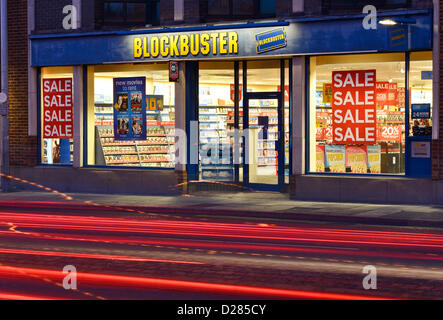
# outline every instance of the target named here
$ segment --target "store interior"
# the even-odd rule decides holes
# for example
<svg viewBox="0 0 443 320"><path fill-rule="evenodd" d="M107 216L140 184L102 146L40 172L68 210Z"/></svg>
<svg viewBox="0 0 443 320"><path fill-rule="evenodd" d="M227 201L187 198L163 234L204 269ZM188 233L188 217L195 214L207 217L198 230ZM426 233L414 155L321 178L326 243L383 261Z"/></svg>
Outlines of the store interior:
<svg viewBox="0 0 443 320"><path fill-rule="evenodd" d="M234 100L234 62L199 62L199 114L200 136L200 180L206 180L228 182L235 181L235 168L234 163L238 164L238 182L243 182L243 163L247 162L249 166L249 183L270 184L274 185L278 184L278 162L277 142L280 136L278 132L278 100L268 99L249 99L249 128L247 136L249 143L247 150L242 142L243 126L243 112L247 109L243 107L243 66L239 62L239 135L234 135L234 121L235 117ZM247 61L247 92L275 92L280 91L281 81L280 60ZM289 179L289 75L288 68L286 68L286 92L284 105L285 129L285 179L287 184ZM262 135L265 122L267 127L266 134ZM247 159L243 159L247 151Z"/></svg>

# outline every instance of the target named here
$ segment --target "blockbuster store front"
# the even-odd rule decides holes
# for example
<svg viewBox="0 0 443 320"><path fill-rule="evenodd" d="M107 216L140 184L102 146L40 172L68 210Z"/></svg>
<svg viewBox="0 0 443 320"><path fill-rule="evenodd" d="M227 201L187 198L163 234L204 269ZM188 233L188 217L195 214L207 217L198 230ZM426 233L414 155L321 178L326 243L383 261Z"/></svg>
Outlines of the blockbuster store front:
<svg viewBox="0 0 443 320"><path fill-rule="evenodd" d="M377 30L364 30L360 16L332 19L318 18L283 21L110 32L31 36L32 64L38 71L38 104L39 166L22 170L22 176L36 175L44 180L50 170L59 172L60 181L53 177L49 183L67 191L87 191L147 194L170 193L176 187L198 182L222 186L237 186L261 190L290 191L293 197L303 199L340 200L342 181L357 183L361 194L369 193L372 188L379 189L379 182L400 185L408 181L431 181L431 142L433 109L432 72L432 11L385 13L386 17L407 18L407 22L392 26L378 25ZM63 187L63 177L73 182ZM370 195L368 201L378 201Z"/></svg>

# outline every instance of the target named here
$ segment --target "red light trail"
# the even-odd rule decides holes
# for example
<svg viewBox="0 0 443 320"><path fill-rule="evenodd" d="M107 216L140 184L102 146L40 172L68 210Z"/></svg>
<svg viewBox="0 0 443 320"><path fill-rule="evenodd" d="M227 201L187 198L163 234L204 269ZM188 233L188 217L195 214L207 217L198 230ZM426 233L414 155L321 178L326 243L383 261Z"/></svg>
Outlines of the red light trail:
<svg viewBox="0 0 443 320"><path fill-rule="evenodd" d="M113 287L127 287L143 289L158 289L169 290L167 289L206 292L236 295L250 295L258 297L276 298L283 299L315 299L338 300L391 300L390 298L343 294L281 289L224 284L201 282L176 280L145 277L123 276L119 275L88 273L79 273L77 275L78 282L84 285L93 285ZM31 276L29 275L48 278L54 281L61 281L65 275L62 272L53 270L4 266L0 266L0 276L13 276L23 278Z"/></svg>

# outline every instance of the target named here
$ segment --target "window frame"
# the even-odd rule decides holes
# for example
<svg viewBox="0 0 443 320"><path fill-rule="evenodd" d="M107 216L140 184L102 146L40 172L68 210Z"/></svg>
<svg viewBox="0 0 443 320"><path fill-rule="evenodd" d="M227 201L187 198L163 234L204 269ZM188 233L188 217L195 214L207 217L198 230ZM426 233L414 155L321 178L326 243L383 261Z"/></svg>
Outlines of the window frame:
<svg viewBox="0 0 443 320"><path fill-rule="evenodd" d="M42 84L44 79L43 76L43 72L42 72L44 68L54 68L52 67L38 67L36 72L37 82L36 88L37 100L37 105L36 103L37 111L37 149L38 147L37 154L38 159L37 164L38 166L49 167L74 167L74 161L70 161L70 163L45 163L44 164L42 154L43 156L42 149L44 139L42 125L43 125L42 116L43 106L42 102L43 98L42 93L43 95ZM71 78L73 81L72 85L74 85L74 74L72 69L72 76ZM74 125L72 130L75 130L75 118L73 118ZM74 99L74 87L72 87L73 95ZM72 146L75 148L75 141ZM66 67L71 68L74 66L67 66ZM75 106L73 101L73 111Z"/></svg>

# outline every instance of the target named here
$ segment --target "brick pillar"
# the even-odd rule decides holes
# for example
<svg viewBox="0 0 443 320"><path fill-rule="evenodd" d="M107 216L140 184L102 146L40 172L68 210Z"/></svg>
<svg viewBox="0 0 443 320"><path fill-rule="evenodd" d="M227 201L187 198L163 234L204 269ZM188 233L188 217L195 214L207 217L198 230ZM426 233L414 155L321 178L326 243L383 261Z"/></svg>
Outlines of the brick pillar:
<svg viewBox="0 0 443 320"><path fill-rule="evenodd" d="M28 136L28 67L27 14L27 0L14 0L8 2L8 37L9 73L8 77L9 87L10 129L10 166L35 166L38 162L37 137L32 137Z"/></svg>
<svg viewBox="0 0 443 320"><path fill-rule="evenodd" d="M438 138L436 141L434 138L432 145L433 150L432 155L432 179L439 180L443 178L443 97L441 94L443 91L443 55L442 57L443 50L441 38L442 38L442 31L439 35L438 43L434 45L434 51L436 47L440 51L439 55L438 76L439 82L438 86L440 91L440 94L438 99L439 103L438 109L439 113L437 118L434 117L434 126L438 123L439 130L438 131ZM439 13L440 29L442 24L443 18L443 0L439 0ZM437 1L434 1L434 5L437 5Z"/></svg>
<svg viewBox="0 0 443 320"><path fill-rule="evenodd" d="M174 0L160 0L160 25L166 25L173 24L174 22Z"/></svg>

